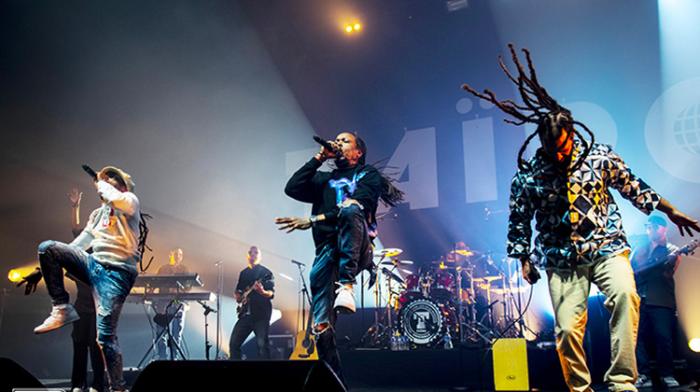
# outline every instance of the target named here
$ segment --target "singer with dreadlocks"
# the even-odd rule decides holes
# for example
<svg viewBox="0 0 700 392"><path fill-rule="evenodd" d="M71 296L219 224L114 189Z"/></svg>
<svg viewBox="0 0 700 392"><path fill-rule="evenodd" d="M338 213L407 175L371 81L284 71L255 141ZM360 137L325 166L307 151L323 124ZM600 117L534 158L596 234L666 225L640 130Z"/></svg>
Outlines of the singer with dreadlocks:
<svg viewBox="0 0 700 392"><path fill-rule="evenodd" d="M333 369L341 380L340 362L336 347L334 327L337 312L355 312L354 285L356 275L363 270L372 268L371 240L376 233L376 210L380 199L387 205L394 205L402 199L403 193L398 189L374 167L365 163L367 149L363 140L353 133L345 132L339 134L333 142L319 141L324 147L289 179L284 192L296 200L312 204L312 217L294 217L276 218L280 229L289 232L311 228L316 248L316 255L310 274L312 301L313 332L317 337L317 345L320 359L325 360ZM330 172L318 171L324 161L334 159L336 168Z"/></svg>
<svg viewBox="0 0 700 392"><path fill-rule="evenodd" d="M64 269L73 276L91 287L97 310L97 340L105 360L112 391L126 390L123 375L122 357L116 334L117 325L122 306L133 285L138 274L137 266L143 254L147 232L137 196L133 193L134 184L130 176L119 168L108 166L96 174L95 185L102 205L92 212L84 229L70 244L53 241L45 241L40 244L38 250L40 266L53 306L50 316L33 331L38 334L52 331L77 320L80 316L69 302L69 295L64 286L63 275ZM91 248L93 253L89 254L85 251Z"/></svg>
<svg viewBox="0 0 700 392"><path fill-rule="evenodd" d="M587 317L587 301L591 284L595 284L606 296L605 306L610 311L611 363L604 379L611 391L636 391L635 382L637 375L635 350L639 313L639 300L628 256L630 251L622 225L620 211L608 188L614 188L637 208L648 215L655 208L665 213L678 227L682 234L700 230L697 222L679 211L634 174L610 146L594 143L594 134L584 125L573 118L571 112L557 103L540 84L534 69L529 51L523 49L527 63L527 72L513 47L509 45L511 57L517 69L517 76L511 73L500 57L498 62L508 78L517 86L523 104L510 100L498 100L491 90L479 92L468 85L462 87L477 97L492 103L513 118L504 121L517 125L537 124L537 130L528 136L518 155L518 169L512 181L508 235L508 255L522 262L522 275L532 285L540 278L531 258L530 243L532 234L531 221L534 215L538 234L535 240L534 258L546 270L555 317L556 344L565 380L570 391L591 391L591 378L582 345ZM542 145L528 162L521 158L528 143L537 136ZM591 141L583 137L577 127L584 129Z"/></svg>

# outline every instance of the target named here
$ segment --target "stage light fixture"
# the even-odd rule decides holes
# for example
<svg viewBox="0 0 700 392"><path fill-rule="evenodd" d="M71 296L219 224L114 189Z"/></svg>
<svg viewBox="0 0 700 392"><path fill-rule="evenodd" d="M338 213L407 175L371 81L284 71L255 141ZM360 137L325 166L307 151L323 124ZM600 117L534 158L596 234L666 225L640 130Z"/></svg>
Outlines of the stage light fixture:
<svg viewBox="0 0 700 392"><path fill-rule="evenodd" d="M348 34L352 34L360 32L363 28L362 24L358 22L353 22L355 23L346 23L343 28L344 31Z"/></svg>
<svg viewBox="0 0 700 392"><path fill-rule="evenodd" d="M17 283L22 279L22 276L19 270L15 269L11 269L8 274L8 279L10 282Z"/></svg>
<svg viewBox="0 0 700 392"><path fill-rule="evenodd" d="M700 338L691 338L688 344L690 349L694 352L700 352Z"/></svg>

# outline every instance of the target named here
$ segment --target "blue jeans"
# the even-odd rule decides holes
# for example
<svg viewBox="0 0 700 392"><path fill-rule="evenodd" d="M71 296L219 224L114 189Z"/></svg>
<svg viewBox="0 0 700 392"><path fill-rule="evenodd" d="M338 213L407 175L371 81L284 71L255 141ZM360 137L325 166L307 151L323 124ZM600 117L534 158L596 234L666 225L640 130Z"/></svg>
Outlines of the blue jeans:
<svg viewBox="0 0 700 392"><path fill-rule="evenodd" d="M354 284L356 275L370 265L372 258L370 242L367 225L363 211L356 204L340 209L337 225L338 229L337 240L326 243L316 255L310 274L310 285L312 297L314 324L329 323L334 322L333 311L333 305L335 298L336 282Z"/></svg>
<svg viewBox="0 0 700 392"><path fill-rule="evenodd" d="M343 379L333 326L335 323L336 315L333 309L335 298L336 282L344 283L355 283L355 276L364 269L370 268L372 260L372 253L366 220L362 209L355 205L340 209L337 225L338 233L337 241L328 242L318 252L312 266L310 274L310 285L312 297L312 312L314 325L329 323L330 328L318 336L317 343L319 358L327 362L342 381Z"/></svg>
<svg viewBox="0 0 700 392"><path fill-rule="evenodd" d="M79 248L57 241L44 241L39 245L38 252L41 269L50 296L54 305L69 304L69 294L65 289L64 282L63 269L91 287L96 306L97 340L103 353L112 389L117 390L124 390L126 386L123 377L122 355L116 334L116 329L123 304L135 281L136 275L125 269L106 267L95 260L91 255Z"/></svg>

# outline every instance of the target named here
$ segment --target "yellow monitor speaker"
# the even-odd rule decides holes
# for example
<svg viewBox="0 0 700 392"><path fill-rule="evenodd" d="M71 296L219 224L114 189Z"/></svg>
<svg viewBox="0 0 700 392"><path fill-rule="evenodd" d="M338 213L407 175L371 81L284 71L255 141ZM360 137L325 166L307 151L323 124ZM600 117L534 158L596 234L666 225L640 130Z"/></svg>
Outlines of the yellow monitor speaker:
<svg viewBox="0 0 700 392"><path fill-rule="evenodd" d="M529 391L529 382L526 339L509 339L498 339L493 346L493 367L494 385L496 391Z"/></svg>

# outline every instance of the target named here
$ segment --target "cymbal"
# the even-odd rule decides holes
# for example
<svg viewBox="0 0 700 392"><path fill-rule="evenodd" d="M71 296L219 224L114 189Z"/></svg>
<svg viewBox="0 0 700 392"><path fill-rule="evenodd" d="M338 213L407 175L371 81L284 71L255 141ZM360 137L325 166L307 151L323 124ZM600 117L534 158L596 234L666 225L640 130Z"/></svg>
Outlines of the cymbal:
<svg viewBox="0 0 700 392"><path fill-rule="evenodd" d="M387 269L388 268L382 267L382 273L383 273L391 279L399 283L403 284L404 282L403 278Z"/></svg>
<svg viewBox="0 0 700 392"><path fill-rule="evenodd" d="M502 279L502 277L500 276L486 276L484 277L474 277L473 280L475 282L485 283L489 283L493 281L496 281Z"/></svg>
<svg viewBox="0 0 700 392"><path fill-rule="evenodd" d="M469 262L465 261L465 262L458 261L447 259L448 260L442 259L438 260L431 260L433 261L429 262L438 268L443 269L451 269L458 268L464 266L469 265Z"/></svg>
<svg viewBox="0 0 700 392"><path fill-rule="evenodd" d="M373 254L375 258L376 257L389 257L389 258L398 256L399 255L403 252L403 250L398 248L386 248L379 250L375 250Z"/></svg>
<svg viewBox="0 0 700 392"><path fill-rule="evenodd" d="M447 254L454 254L463 256L468 257L472 256L477 253L474 252L474 251L467 249L455 249L457 250L452 250Z"/></svg>
<svg viewBox="0 0 700 392"><path fill-rule="evenodd" d="M394 265L398 264L405 265L413 265L414 263L413 261L409 260L391 260L389 261L384 261L379 264L384 265Z"/></svg>

